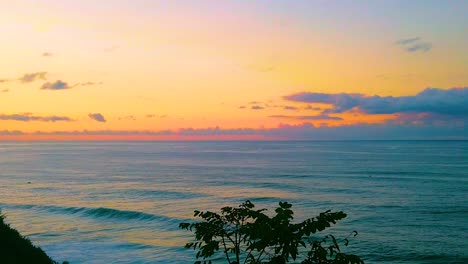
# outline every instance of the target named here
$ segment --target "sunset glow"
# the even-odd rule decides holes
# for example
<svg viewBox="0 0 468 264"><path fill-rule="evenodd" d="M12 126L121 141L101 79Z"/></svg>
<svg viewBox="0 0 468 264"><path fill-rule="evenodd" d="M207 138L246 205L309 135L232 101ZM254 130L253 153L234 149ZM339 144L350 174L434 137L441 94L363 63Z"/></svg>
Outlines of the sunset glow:
<svg viewBox="0 0 468 264"><path fill-rule="evenodd" d="M381 138L405 138L407 128L411 130L409 138L466 138L468 133L463 130L467 118L468 82L468 40L466 16L468 5L466 1L180 1L101 1L18 0L3 1L0 10L0 57L0 139L9 140L191 140L340 139L350 130L361 130L363 138L372 129L391 127ZM335 131L332 137L323 137L328 129Z"/></svg>

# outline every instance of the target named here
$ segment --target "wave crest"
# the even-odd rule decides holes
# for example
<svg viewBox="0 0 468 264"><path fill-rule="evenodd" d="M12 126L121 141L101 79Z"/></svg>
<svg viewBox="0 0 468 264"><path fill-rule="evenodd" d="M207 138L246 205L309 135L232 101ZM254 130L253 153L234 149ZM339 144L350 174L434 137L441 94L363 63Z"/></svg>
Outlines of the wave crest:
<svg viewBox="0 0 468 264"><path fill-rule="evenodd" d="M22 209L31 210L46 211L50 213L67 214L85 216L95 218L109 219L122 220L154 221L175 222L184 221L181 219L173 218L161 215L157 215L138 211L126 210L121 210L112 208L102 207L93 208L91 207L66 207L50 205L17 204L1 204L1 208Z"/></svg>

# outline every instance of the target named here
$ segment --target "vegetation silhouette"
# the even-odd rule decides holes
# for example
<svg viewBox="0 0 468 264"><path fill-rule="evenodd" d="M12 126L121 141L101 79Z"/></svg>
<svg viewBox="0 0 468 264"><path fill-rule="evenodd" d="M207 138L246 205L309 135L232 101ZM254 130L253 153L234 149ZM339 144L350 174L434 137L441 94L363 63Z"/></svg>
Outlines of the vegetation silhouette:
<svg viewBox="0 0 468 264"><path fill-rule="evenodd" d="M197 252L195 264L209 264L216 260L224 259L231 264L259 264L263 263L282 264L292 261L296 263L302 259L301 264L360 264L364 263L362 259L355 255L342 253L340 246L347 246L349 242L349 237L358 235L355 230L347 237L338 241L333 235L328 235L321 239L317 240L312 235L327 228L346 217L346 213L328 211L321 213L317 216L306 220L300 223L291 223L293 216L292 205L286 202L280 202L275 211L276 214L271 217L265 214L266 209L256 210L253 203L248 200L237 207L222 207L220 213L205 211L195 211L194 216L203 219L199 222L187 223L180 223L178 227L195 233L195 239L184 246L187 248L191 248Z"/></svg>
<svg viewBox="0 0 468 264"><path fill-rule="evenodd" d="M8 224L4 222L4 217L0 212L0 263L5 264L20 264L24 263L47 264L58 264L48 256L41 248L34 246L28 238L24 237L16 230L12 228Z"/></svg>

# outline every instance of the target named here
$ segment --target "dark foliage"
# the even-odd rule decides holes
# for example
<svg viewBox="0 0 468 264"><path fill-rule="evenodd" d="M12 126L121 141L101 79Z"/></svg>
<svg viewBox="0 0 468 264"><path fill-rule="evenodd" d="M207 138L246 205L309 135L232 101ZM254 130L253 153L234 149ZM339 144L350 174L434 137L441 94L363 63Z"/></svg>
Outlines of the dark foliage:
<svg viewBox="0 0 468 264"><path fill-rule="evenodd" d="M247 201L236 207L225 207L221 209L222 213L195 211L194 216L202 219L202 222L187 223L180 223L179 228L195 232L195 240L186 244L185 248L192 248L197 252L195 264L210 263L224 255L229 264L258 264L262 263L281 264L293 261L297 263L301 259L303 264L359 264L364 263L358 256L346 254L341 252L340 246L347 246L349 242L348 237L338 241L334 236L329 235L320 240L312 240L312 234L322 231L338 221L346 217L346 213L325 211L316 217L308 219L300 223L291 223L293 216L292 205L286 202L280 202L275 215L271 217L265 214L266 209L256 210L253 203ZM349 236L356 236L358 232L354 232Z"/></svg>
<svg viewBox="0 0 468 264"><path fill-rule="evenodd" d="M28 264L32 263L39 264L56 264L42 249L33 245L30 240L20 235L19 232L12 228L4 222L4 217L0 213L0 263L5 264Z"/></svg>

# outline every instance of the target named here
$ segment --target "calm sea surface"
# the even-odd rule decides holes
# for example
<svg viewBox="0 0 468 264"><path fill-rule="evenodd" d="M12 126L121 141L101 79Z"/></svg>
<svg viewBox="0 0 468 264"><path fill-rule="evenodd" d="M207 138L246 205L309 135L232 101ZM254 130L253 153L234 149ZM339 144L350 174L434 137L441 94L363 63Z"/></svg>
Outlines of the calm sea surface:
<svg viewBox="0 0 468 264"><path fill-rule="evenodd" d="M0 207L8 222L58 261L67 260L73 263L192 263L194 253L182 247L190 238L190 233L178 230L178 223L191 218L195 209L216 209L228 205L236 205L249 198L259 207L273 208L279 201L290 201L293 205L297 220L302 220L329 209L345 211L349 216L329 231L334 234L344 236L356 229L359 234L345 251L360 255L369 263L468 263L468 141L358 141L346 142L138 142L0 143Z"/></svg>

